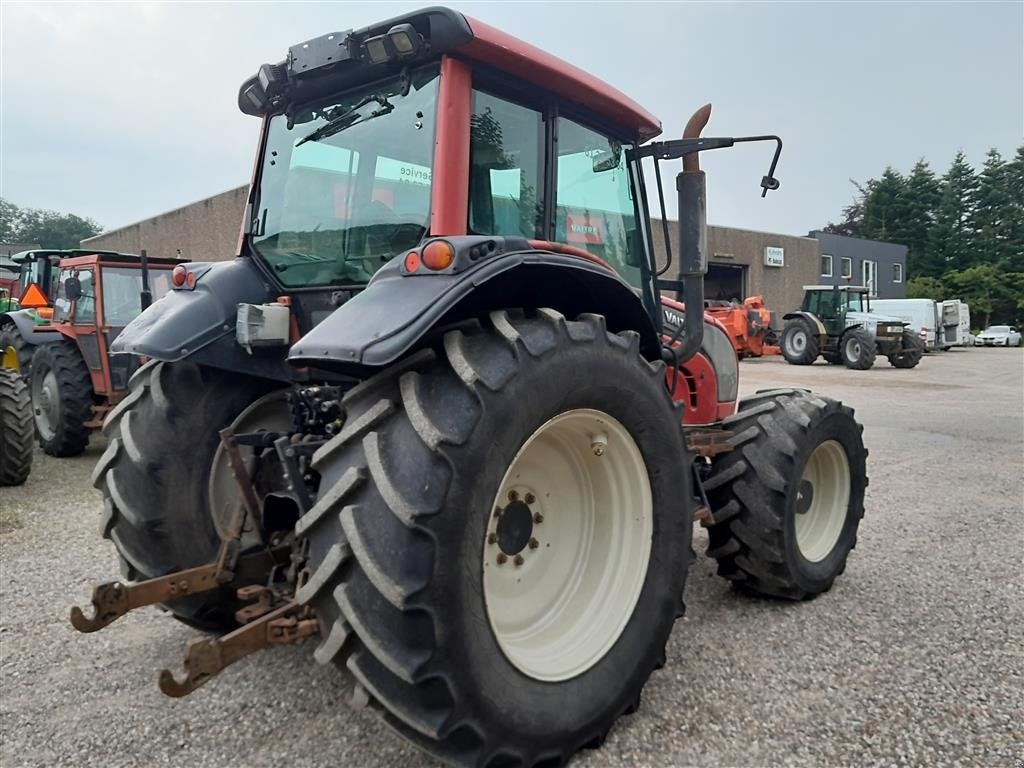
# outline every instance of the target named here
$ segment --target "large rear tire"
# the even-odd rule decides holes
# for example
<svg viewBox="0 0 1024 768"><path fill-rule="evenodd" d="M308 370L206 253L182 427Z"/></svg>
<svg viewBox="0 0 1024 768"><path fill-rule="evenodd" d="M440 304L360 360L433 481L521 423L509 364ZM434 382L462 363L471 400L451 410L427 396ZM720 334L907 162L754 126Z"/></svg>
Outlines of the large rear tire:
<svg viewBox="0 0 1024 768"><path fill-rule="evenodd" d="M834 400L798 390L763 392L740 402L738 413L722 422L735 435L728 440L736 449L717 456L704 487L713 511L713 522L709 527L709 555L718 561L718 573L746 592L792 599L806 599L828 590L845 567L848 555L855 545L858 526L863 515L867 453L852 409Z"/></svg>
<svg viewBox="0 0 1024 768"><path fill-rule="evenodd" d="M130 393L109 413L103 428L109 444L93 471L93 485L103 493L104 509L101 533L115 543L125 577L135 581L213 562L221 543L217 522L228 497L212 493L210 480L219 446L218 431L232 424L244 410L274 388L267 382L190 364L152 361L138 370L129 383ZM203 629L226 630L237 626L233 613L241 606L231 588L223 588L168 603L165 607L184 622Z"/></svg>
<svg viewBox="0 0 1024 768"><path fill-rule="evenodd" d="M924 353L924 343L918 335L908 331L904 331L902 338L902 351L888 356L888 360L893 367L905 369L910 369L916 367L920 362Z"/></svg>
<svg viewBox="0 0 1024 768"><path fill-rule="evenodd" d="M36 435L44 452L54 457L68 457L80 455L88 445L90 429L84 425L92 416L93 390L89 370L77 346L71 341L62 340L38 345L32 359L31 397Z"/></svg>
<svg viewBox="0 0 1024 768"><path fill-rule="evenodd" d="M843 335L839 341L839 348L842 359L847 368L857 370L868 370L873 366L877 352L875 337L872 333L862 328L854 328Z"/></svg>
<svg viewBox="0 0 1024 768"><path fill-rule="evenodd" d="M809 365L814 363L820 353L820 345L818 336L805 320L794 320L787 323L781 336L781 347L783 355L788 363L796 365Z"/></svg>
<svg viewBox="0 0 1024 768"><path fill-rule="evenodd" d="M664 367L641 359L636 333L608 334L602 317L587 314L571 322L549 309L532 314L495 312L485 326L469 324L445 334L438 349L422 350L350 391L345 398L347 425L314 459L322 478L318 502L297 524L298 535L309 539L309 577L298 598L316 609L324 636L315 658L349 668L358 682L356 700L370 702L400 734L441 759L461 765L562 765L579 749L600 744L617 717L638 707L640 692L653 669L661 665L674 619L681 614L684 579L691 557L693 495L680 417L665 388Z"/></svg>
<svg viewBox="0 0 1024 768"><path fill-rule="evenodd" d="M33 425L30 396L28 388L20 375L14 370L0 368L0 486L16 486L24 483L30 474L33 450Z"/></svg>

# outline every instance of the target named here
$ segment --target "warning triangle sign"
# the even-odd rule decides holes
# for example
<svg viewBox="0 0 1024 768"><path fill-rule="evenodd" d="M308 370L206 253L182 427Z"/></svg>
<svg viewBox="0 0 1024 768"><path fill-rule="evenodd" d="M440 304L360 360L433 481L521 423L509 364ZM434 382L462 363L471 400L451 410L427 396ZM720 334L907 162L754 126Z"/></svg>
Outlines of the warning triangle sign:
<svg viewBox="0 0 1024 768"><path fill-rule="evenodd" d="M34 283L29 285L24 294L20 297L19 302L21 308L36 308L47 307L49 303L40 289Z"/></svg>

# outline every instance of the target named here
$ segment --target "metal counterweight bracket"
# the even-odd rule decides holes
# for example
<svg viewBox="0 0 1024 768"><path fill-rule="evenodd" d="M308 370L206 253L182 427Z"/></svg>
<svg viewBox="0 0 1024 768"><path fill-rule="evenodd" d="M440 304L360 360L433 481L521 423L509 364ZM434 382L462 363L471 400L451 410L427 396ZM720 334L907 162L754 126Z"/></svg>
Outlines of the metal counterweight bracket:
<svg viewBox="0 0 1024 768"><path fill-rule="evenodd" d="M318 632L318 623L309 610L292 601L219 638L197 638L191 641L187 647L184 665L186 673L184 679L178 680L171 671L164 669L159 675L159 686L162 692L171 697L182 697L191 693L225 668L248 655L273 645L282 645L295 643Z"/></svg>

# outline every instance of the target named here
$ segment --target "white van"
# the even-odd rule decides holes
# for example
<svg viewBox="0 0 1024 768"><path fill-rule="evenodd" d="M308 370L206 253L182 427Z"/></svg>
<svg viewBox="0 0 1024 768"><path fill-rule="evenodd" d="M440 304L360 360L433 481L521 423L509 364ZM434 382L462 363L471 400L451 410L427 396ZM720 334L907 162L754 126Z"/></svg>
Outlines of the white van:
<svg viewBox="0 0 1024 768"><path fill-rule="evenodd" d="M946 300L941 303L941 319L943 334L943 341L947 344L953 346L968 346L973 345L974 339L970 332L970 316L968 304L959 300Z"/></svg>
<svg viewBox="0 0 1024 768"><path fill-rule="evenodd" d="M910 329L918 333L924 342L927 352L952 346L944 340L942 330L941 308L938 303L930 299L872 299L870 303L871 311L896 317L909 324Z"/></svg>

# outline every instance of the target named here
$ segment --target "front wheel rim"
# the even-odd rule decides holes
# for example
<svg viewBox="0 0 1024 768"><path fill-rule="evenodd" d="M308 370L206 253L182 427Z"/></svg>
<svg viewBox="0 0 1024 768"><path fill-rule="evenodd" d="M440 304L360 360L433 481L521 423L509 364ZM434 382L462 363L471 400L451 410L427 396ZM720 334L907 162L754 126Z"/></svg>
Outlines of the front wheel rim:
<svg viewBox="0 0 1024 768"><path fill-rule="evenodd" d="M844 447L837 440L828 440L818 445L808 459L799 483L796 504L795 525L796 543L803 557L810 562L821 562L832 552L844 529L848 513L851 490L851 476L849 460Z"/></svg>
<svg viewBox="0 0 1024 768"><path fill-rule="evenodd" d="M503 477L488 516L483 547L483 589L486 611L495 639L509 662L529 677L543 681L562 681L578 676L599 662L621 636L636 606L646 578L653 535L653 502L644 456L629 432L615 417L593 409L573 409L546 422L523 444Z"/></svg>
<svg viewBox="0 0 1024 768"><path fill-rule="evenodd" d="M31 381L32 399L32 406L36 429L43 439L50 440L55 436L61 417L60 389L55 372L47 367L37 372Z"/></svg>

